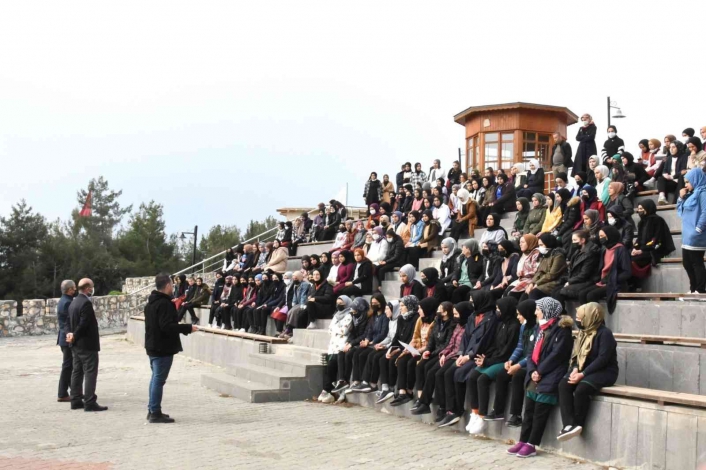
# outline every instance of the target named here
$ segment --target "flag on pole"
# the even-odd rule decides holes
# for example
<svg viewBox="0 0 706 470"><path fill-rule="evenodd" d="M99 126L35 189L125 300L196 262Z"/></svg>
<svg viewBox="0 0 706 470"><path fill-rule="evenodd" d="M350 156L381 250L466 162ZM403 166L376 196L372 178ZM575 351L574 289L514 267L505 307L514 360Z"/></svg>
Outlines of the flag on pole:
<svg viewBox="0 0 706 470"><path fill-rule="evenodd" d="M86 200L82 209L79 213L80 218L81 217L91 217L92 215L92 193L93 192L89 191Z"/></svg>

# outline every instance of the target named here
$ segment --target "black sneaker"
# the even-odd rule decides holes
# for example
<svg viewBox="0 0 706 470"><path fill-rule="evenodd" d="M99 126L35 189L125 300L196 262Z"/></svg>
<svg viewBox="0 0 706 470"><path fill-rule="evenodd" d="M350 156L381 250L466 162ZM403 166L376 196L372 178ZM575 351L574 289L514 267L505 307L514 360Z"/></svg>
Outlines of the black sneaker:
<svg viewBox="0 0 706 470"><path fill-rule="evenodd" d="M159 413L161 414L152 414L152 416L149 420L149 423L155 424L156 423L174 423L175 419L171 418L166 415Z"/></svg>
<svg viewBox="0 0 706 470"><path fill-rule="evenodd" d="M70 410L84 409L84 404L81 400L80 402L71 402L70 408L72 409Z"/></svg>
<svg viewBox="0 0 706 470"><path fill-rule="evenodd" d="M148 413L146 419L148 420L154 415L148 411ZM162 415L168 418L170 416L167 414L162 413Z"/></svg>
<svg viewBox="0 0 706 470"><path fill-rule="evenodd" d="M396 398L395 398L391 404L391 406L400 406L407 403L411 401L413 399L407 394L402 394L404 395L400 395Z"/></svg>
<svg viewBox="0 0 706 470"><path fill-rule="evenodd" d="M520 415L511 415L506 424L509 427L520 427L522 424L522 419Z"/></svg>
<svg viewBox="0 0 706 470"><path fill-rule="evenodd" d="M411 408L412 409L418 408L421 403L419 399L416 399L413 404Z"/></svg>
<svg viewBox="0 0 706 470"><path fill-rule="evenodd" d="M448 412L444 419L439 423L438 428L447 427L453 425L460 421L461 417L458 415L451 412Z"/></svg>
<svg viewBox="0 0 706 470"><path fill-rule="evenodd" d="M496 414L494 410L487 415L482 419L485 421L502 421L506 418L501 414Z"/></svg>
<svg viewBox="0 0 706 470"><path fill-rule="evenodd" d="M380 404L385 402L393 398L394 394L391 390L387 390L385 391L381 391L380 396L380 398L374 403L379 404Z"/></svg>
<svg viewBox="0 0 706 470"><path fill-rule="evenodd" d="M438 423L442 421L446 416L446 410L440 407L441 408L438 408L436 413L435 422Z"/></svg>
<svg viewBox="0 0 706 470"><path fill-rule="evenodd" d="M360 383L360 384L353 386L349 389L353 392L356 392L367 393L372 391L372 387L369 384L365 383Z"/></svg>
<svg viewBox="0 0 706 470"><path fill-rule="evenodd" d="M418 407L413 409L411 412L412 415L419 415L432 413L430 408L429 405L423 404L423 403L418 406Z"/></svg>
<svg viewBox="0 0 706 470"><path fill-rule="evenodd" d="M582 426L565 426L562 430L557 437L557 441L566 441L578 436L582 433Z"/></svg>
<svg viewBox="0 0 706 470"><path fill-rule="evenodd" d="M336 393L336 394L345 389L349 387L349 385L346 381L340 380L338 381L337 381L333 388L332 393Z"/></svg>
<svg viewBox="0 0 706 470"><path fill-rule="evenodd" d="M100 412L108 410L108 406L101 406L96 403L91 404L93 405L84 406L84 411L87 412Z"/></svg>

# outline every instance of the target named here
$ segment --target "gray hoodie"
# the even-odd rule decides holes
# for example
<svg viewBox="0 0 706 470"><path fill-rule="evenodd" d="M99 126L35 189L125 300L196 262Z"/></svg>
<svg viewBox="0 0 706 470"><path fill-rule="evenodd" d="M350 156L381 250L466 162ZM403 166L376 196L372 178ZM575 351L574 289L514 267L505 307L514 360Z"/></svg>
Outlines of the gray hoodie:
<svg viewBox="0 0 706 470"><path fill-rule="evenodd" d="M392 316L389 322L389 327L387 335L379 344L385 347L385 348L389 348L396 333L398 320L400 313L400 305L398 300L394 300L389 303L392 305Z"/></svg>

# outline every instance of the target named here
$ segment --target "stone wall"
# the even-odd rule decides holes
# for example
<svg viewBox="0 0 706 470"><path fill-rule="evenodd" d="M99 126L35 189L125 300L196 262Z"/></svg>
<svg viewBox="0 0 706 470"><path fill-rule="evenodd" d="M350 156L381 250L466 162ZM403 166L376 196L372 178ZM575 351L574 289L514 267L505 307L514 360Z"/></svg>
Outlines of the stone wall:
<svg viewBox="0 0 706 470"><path fill-rule="evenodd" d="M145 289L139 293L150 292L154 283L154 276L145 277L127 278L126 279L121 291L126 294L131 294L136 291L143 288ZM210 273L196 274L195 277L202 277L205 283L211 287L212 287L215 282L215 273L211 272Z"/></svg>

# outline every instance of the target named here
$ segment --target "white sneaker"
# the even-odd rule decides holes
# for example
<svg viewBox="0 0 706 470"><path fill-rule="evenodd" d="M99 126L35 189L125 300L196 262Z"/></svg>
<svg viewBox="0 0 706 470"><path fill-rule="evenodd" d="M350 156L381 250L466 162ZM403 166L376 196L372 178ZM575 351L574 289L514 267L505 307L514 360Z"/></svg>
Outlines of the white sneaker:
<svg viewBox="0 0 706 470"><path fill-rule="evenodd" d="M306 329L312 330L310 329L316 329L316 325L315 322L310 322Z"/></svg>
<svg viewBox="0 0 706 470"><path fill-rule="evenodd" d="M473 429L475 423L477 418L479 418L480 417L476 414L475 413L471 413L469 422L465 428L467 432L471 432L471 429Z"/></svg>
<svg viewBox="0 0 706 470"><path fill-rule="evenodd" d="M654 177L652 177L643 184L644 186L648 188L652 188L654 187L656 182Z"/></svg>
<svg viewBox="0 0 706 470"><path fill-rule="evenodd" d="M237 331L241 332L245 332L245 329L243 328L241 328Z"/></svg>
<svg viewBox="0 0 706 470"><path fill-rule="evenodd" d="M321 402L324 397L325 397L327 391L323 390L322 391L319 396L318 395L317 401Z"/></svg>
<svg viewBox="0 0 706 470"><path fill-rule="evenodd" d="M478 415L476 415L477 418L473 424L473 425L469 431L470 434L475 435L481 434L485 430L486 424L486 422Z"/></svg>
<svg viewBox="0 0 706 470"><path fill-rule="evenodd" d="M323 403L329 404L334 402L336 400L335 399L333 395L329 393L324 391L323 393L322 391L323 396L320 401Z"/></svg>

